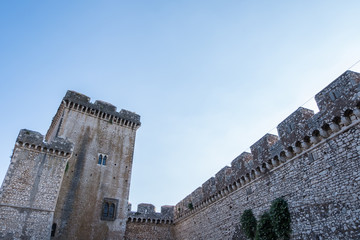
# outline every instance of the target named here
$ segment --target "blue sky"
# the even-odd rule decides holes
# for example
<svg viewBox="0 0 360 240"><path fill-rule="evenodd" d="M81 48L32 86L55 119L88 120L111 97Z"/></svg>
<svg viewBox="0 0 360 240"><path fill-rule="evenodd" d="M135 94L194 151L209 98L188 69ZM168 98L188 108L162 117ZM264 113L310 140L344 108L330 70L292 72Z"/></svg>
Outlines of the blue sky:
<svg viewBox="0 0 360 240"><path fill-rule="evenodd" d="M142 125L137 134L130 194L130 200L133 206L143 202L152 203L159 209L161 205L175 204L230 162L348 68L360 59L360 1L162 1L1 1L0 6L0 86L2 90L0 97L2 115L0 127L0 180L5 176L16 137L20 129L25 128L45 133L67 89L83 93L93 100L100 99L141 115Z"/></svg>

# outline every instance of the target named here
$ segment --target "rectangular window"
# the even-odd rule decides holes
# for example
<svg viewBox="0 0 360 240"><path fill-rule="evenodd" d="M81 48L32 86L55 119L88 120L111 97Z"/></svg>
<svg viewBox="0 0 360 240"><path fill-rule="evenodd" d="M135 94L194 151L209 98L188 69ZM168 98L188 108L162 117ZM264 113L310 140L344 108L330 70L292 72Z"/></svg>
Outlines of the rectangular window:
<svg viewBox="0 0 360 240"><path fill-rule="evenodd" d="M106 198L104 198L102 206L102 209L101 220L112 221L116 219L117 211L118 199Z"/></svg>

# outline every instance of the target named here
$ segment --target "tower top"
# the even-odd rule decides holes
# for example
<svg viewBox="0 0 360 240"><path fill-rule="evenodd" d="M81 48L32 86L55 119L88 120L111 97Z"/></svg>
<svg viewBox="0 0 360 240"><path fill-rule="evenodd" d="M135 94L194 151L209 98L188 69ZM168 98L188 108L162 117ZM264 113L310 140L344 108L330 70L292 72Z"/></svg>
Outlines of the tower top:
<svg viewBox="0 0 360 240"><path fill-rule="evenodd" d="M115 110L117 110L116 106L113 105L104 101L98 100L97 100L93 103L90 102L90 97L72 90L68 90L64 98L62 99L67 103L71 103L78 104L91 109L100 111L101 112L111 115L120 119L124 119L134 123L138 126L142 125L141 124L140 119L140 115L130 111L122 109L118 112Z"/></svg>

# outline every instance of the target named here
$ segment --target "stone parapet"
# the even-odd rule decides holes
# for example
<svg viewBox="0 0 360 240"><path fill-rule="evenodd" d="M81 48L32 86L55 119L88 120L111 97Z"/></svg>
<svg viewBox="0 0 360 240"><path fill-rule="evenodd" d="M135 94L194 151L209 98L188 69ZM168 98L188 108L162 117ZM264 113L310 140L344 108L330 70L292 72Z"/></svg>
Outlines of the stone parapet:
<svg viewBox="0 0 360 240"><path fill-rule="evenodd" d="M150 223L155 224L163 223L168 224L173 224L174 214L174 206L170 206L166 205L161 207L161 212L156 212L155 210L155 206L151 204L143 203L138 205L137 210L136 212L130 211L128 213L128 222Z"/></svg>
<svg viewBox="0 0 360 240"><path fill-rule="evenodd" d="M118 109L113 105L103 101L97 100L93 103L90 102L90 98L82 94L72 91L68 90L63 100L67 107L106 119L115 123L117 122L126 125L132 126L132 127L141 125L140 119L140 115L126 110L122 109L118 112L116 110Z"/></svg>

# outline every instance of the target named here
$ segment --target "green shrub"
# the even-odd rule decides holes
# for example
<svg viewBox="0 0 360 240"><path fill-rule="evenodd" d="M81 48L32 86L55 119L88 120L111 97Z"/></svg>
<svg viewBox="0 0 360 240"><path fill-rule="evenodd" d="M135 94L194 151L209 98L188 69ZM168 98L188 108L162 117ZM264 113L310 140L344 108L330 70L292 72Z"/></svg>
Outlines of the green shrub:
<svg viewBox="0 0 360 240"><path fill-rule="evenodd" d="M277 238L273 228L271 218L269 213L267 212L265 212L260 218L258 222L255 239L258 240L276 240Z"/></svg>
<svg viewBox="0 0 360 240"><path fill-rule="evenodd" d="M188 208L191 210L195 209L194 208L192 203L191 201L188 205Z"/></svg>
<svg viewBox="0 0 360 240"><path fill-rule="evenodd" d="M257 223L256 219L251 209L247 209L249 210L245 210L241 216L240 221L242 230L243 230L246 237L252 240L254 239L256 231L256 227Z"/></svg>
<svg viewBox="0 0 360 240"><path fill-rule="evenodd" d="M284 240L288 240L290 239L291 229L291 221L290 214L286 200L282 198L276 198L272 203L270 209L270 215L273 226L274 231L278 238Z"/></svg>

